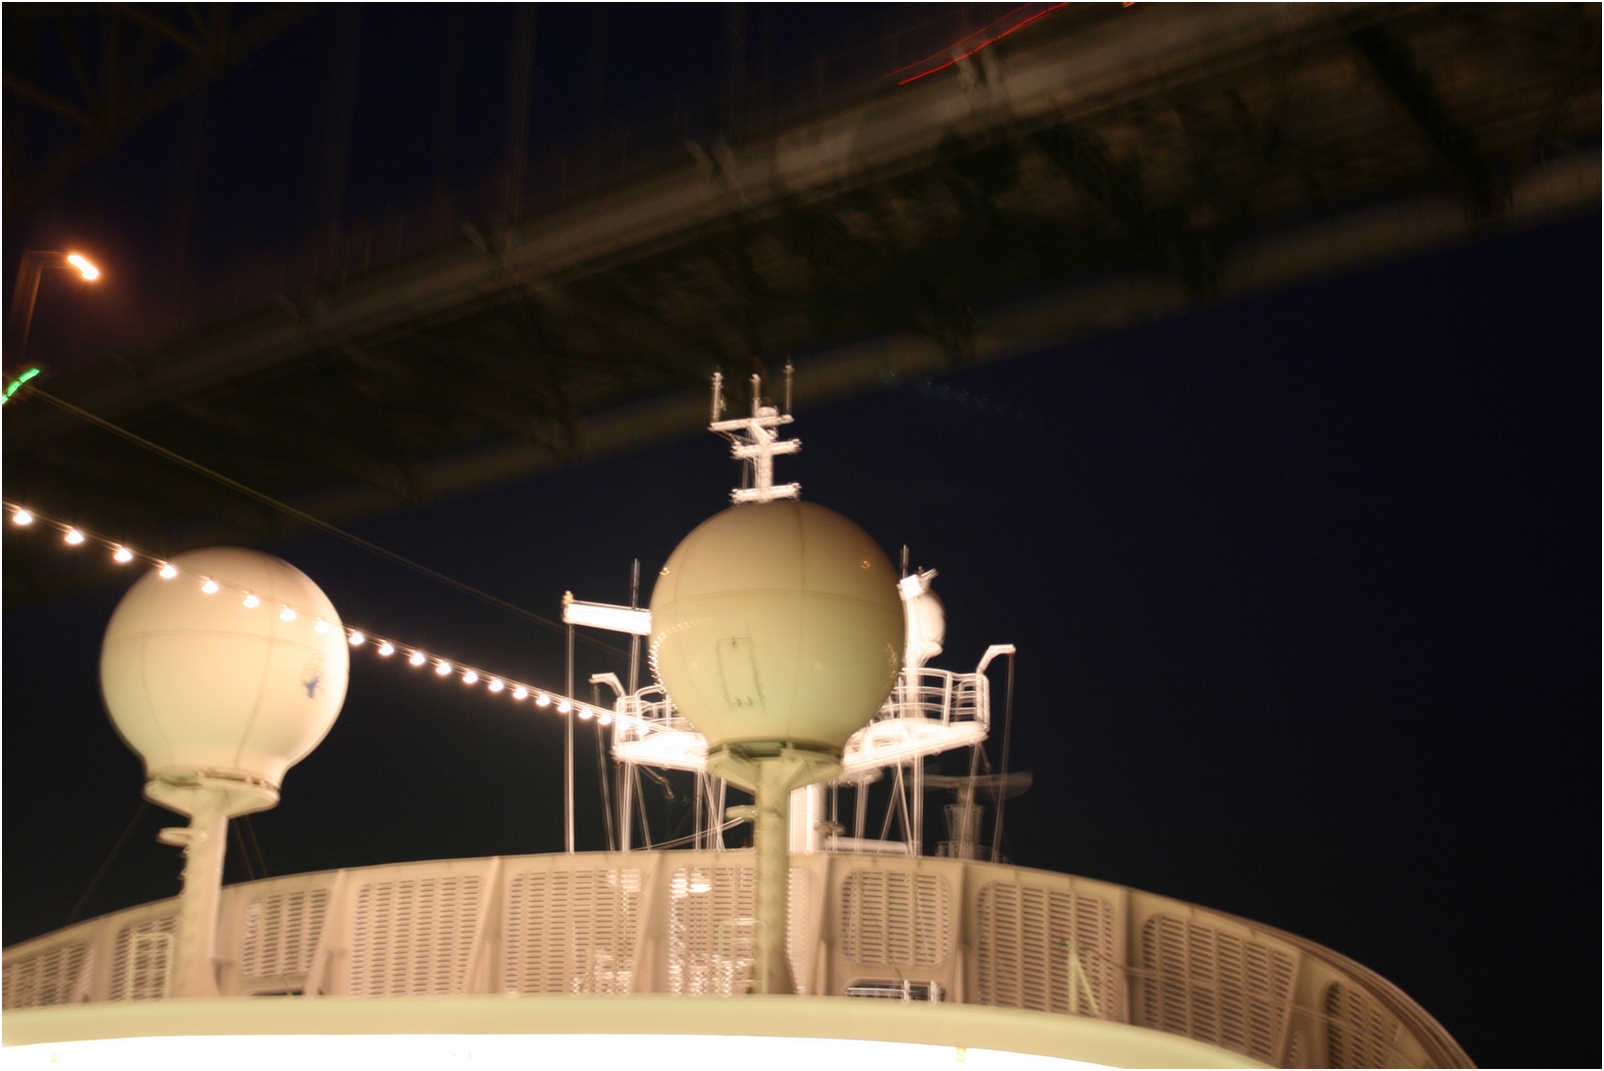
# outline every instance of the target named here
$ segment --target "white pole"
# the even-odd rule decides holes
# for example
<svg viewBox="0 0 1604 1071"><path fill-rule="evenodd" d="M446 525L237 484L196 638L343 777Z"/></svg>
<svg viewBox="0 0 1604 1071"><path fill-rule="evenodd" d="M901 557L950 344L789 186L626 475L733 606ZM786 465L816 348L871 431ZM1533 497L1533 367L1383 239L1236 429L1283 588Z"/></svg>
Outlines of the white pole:
<svg viewBox="0 0 1604 1071"><path fill-rule="evenodd" d="M570 709L565 720L564 794L565 851L570 854L575 852L574 807L574 723L575 715L570 701ZM565 695L571 701L574 690L574 625L568 624L566 636L566 684Z"/></svg>
<svg viewBox="0 0 1604 1071"><path fill-rule="evenodd" d="M622 851L630 851L632 847L633 809L632 791L634 781L632 765L626 762L620 765L619 811L621 836L620 846Z"/></svg>
<svg viewBox="0 0 1604 1071"><path fill-rule="evenodd" d="M794 771L784 759L759 762L755 792L754 843L756 857L755 968L758 993L793 993L794 987L786 956L787 905L789 880L788 821L791 782Z"/></svg>
<svg viewBox="0 0 1604 1071"><path fill-rule="evenodd" d="M217 916L227 832L226 794L222 789L196 788L184 849L185 861L177 927L177 942L173 972L173 995L183 997L212 997L218 995L214 958Z"/></svg>
<svg viewBox="0 0 1604 1071"><path fill-rule="evenodd" d="M923 852L924 771L923 756L916 756L911 763L911 791L912 811L910 837L912 851L915 856L922 856Z"/></svg>

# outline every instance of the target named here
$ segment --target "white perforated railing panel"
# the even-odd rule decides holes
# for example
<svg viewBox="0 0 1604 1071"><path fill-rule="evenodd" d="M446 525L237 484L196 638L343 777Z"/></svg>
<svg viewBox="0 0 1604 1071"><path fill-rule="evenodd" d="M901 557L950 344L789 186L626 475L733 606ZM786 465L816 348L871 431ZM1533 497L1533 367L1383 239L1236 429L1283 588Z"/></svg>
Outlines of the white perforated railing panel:
<svg viewBox="0 0 1604 1071"><path fill-rule="evenodd" d="M352 923L348 992L353 995L449 994L463 991L467 965L471 954L484 880L476 874L369 881L356 892Z"/></svg>
<svg viewBox="0 0 1604 1071"><path fill-rule="evenodd" d="M0 1006L7 1010L69 1003L81 998L91 957L89 943L80 941L61 944L29 955L6 960L0 982Z"/></svg>
<svg viewBox="0 0 1604 1071"><path fill-rule="evenodd" d="M528 870L515 874L508 883L504 925L504 946L500 976L502 990L511 993L584 993L623 994L631 991L642 893L642 873L638 868L591 870Z"/></svg>
<svg viewBox="0 0 1604 1071"><path fill-rule="evenodd" d="M842 885L840 929L843 955L860 966L911 967L933 967L947 960L953 948L952 895L950 883L940 875L911 873L898 870L861 870L848 875Z"/></svg>
<svg viewBox="0 0 1604 1071"><path fill-rule="evenodd" d="M144 919L124 926L118 931L114 947L110 998L114 1000L131 999L157 999L167 995L172 963L173 939L176 935L177 917L174 913ZM147 940L158 935L163 936L168 940Z"/></svg>
<svg viewBox="0 0 1604 1071"><path fill-rule="evenodd" d="M309 969L328 909L329 893L327 889L289 891L253 898L246 907L240 954L241 975L248 980L266 979L305 974Z"/></svg>
<svg viewBox="0 0 1604 1071"><path fill-rule="evenodd" d="M1356 988L1333 982L1327 989L1324 1000L1325 1025L1329 1067L1368 1067L1372 1068L1418 1066L1418 1059L1406 1057L1395 1047L1402 1029L1399 1020Z"/></svg>
<svg viewBox="0 0 1604 1071"><path fill-rule="evenodd" d="M1087 1015L1118 1020L1124 1019L1123 976L1115 942L1116 907L1098 896L1018 885L1010 882L990 882L979 893L976 944L977 999L978 1003Z"/></svg>
<svg viewBox="0 0 1604 1071"><path fill-rule="evenodd" d="M752 864L718 864L676 867L670 878L668 932L668 983L671 994L742 994L752 976L754 952L754 870ZM787 926L787 956L794 978L798 973L798 964L806 961L798 942L806 939L802 921L811 916L812 874L794 867L789 871L789 898Z"/></svg>
<svg viewBox="0 0 1604 1071"><path fill-rule="evenodd" d="M1141 1024L1219 1045L1269 1063L1278 1063L1289 1011L1296 966L1289 951L1198 922L1160 914L1148 920L1142 930Z"/></svg>

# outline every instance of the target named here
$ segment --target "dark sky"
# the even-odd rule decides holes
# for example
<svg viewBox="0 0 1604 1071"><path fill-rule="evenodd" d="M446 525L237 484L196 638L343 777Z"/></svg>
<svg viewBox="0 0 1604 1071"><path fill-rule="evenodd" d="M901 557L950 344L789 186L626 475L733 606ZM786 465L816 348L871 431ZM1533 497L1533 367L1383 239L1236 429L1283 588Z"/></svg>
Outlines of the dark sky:
<svg viewBox="0 0 1604 1071"><path fill-rule="evenodd" d="M1012 765L1035 771L1035 787L1008 809L1007 850L1019 863L1124 883L1264 921L1320 941L1386 975L1438 1017L1481 1065L1594 1065L1600 1057L1599 218L1596 214L941 377L894 383L850 401L813 405L805 372L796 389L803 453L780 472L939 576L950 627L943 667L969 669L989 642L1019 645ZM344 713L323 745L287 776L282 805L251 820L271 874L415 859L560 850L561 722L357 653ZM108 725L96 684L100 634L124 587L108 565L105 585L85 596L4 615L3 939L9 944L59 926L139 806L141 768ZM625 601L632 557L649 579L685 533L724 503L735 473L721 441L690 427L681 442L372 521L360 535L553 618L565 588L589 600ZM228 81L211 96L221 145L200 180L202 216L186 252L234 270L254 244L316 224L321 39L310 33L271 55L283 101ZM502 73L464 70L448 153L376 95L434 64L443 10L366 9L347 216L428 194L445 157L447 186L490 172L504 132ZM259 548L289 558L322 585L346 618L451 656L555 687L562 683L562 636L322 536ZM86 172L32 217L6 220L7 259L42 235L92 234L123 263L167 263L169 234L134 224L140 203L168 203L177 112L133 139L118 161ZM724 23L635 8L650 26L609 27L610 72L598 115L661 106L659 86L721 79ZM177 818L147 808L89 903L87 916L174 894L181 862L153 836ZM550 142L579 131L588 68L558 58L594 47L580 8L543 8L539 30ZM580 846L602 846L593 744L580 738ZM43 571L75 568L52 539L7 528L3 548ZM655 836L685 831L684 778L672 804L651 788ZM822 33L802 9L774 8L771 41ZM469 22L465 55L505 45L506 28ZM142 281L102 314L112 332L143 290L163 296L157 279ZM623 662L582 646L578 678ZM276 153L304 171L241 178ZM247 876L235 852L226 879Z"/></svg>

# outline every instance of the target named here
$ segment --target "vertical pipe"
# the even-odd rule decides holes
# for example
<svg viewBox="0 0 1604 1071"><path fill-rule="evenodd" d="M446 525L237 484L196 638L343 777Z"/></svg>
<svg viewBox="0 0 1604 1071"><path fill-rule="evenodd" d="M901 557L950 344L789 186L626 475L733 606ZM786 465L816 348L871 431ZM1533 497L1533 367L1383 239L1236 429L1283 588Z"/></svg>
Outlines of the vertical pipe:
<svg viewBox="0 0 1604 1071"><path fill-rule="evenodd" d="M694 782L693 849L699 851L703 848L704 776L700 771L693 772Z"/></svg>
<svg viewBox="0 0 1604 1071"><path fill-rule="evenodd" d="M974 803L979 760L981 753L980 743L972 745L970 766L967 783L961 791L962 808L960 812L959 857L964 859L977 858L978 828L979 824L974 815Z"/></svg>
<svg viewBox="0 0 1604 1071"><path fill-rule="evenodd" d="M868 799L867 788L867 778L857 781L854 793L855 801L855 815L854 836L860 843L864 836L866 827Z"/></svg>
<svg viewBox="0 0 1604 1071"><path fill-rule="evenodd" d="M575 850L574 811L574 727L575 711L572 704L574 685L574 626L568 623L566 631L566 679L565 696L569 701L570 708L565 720L564 785L564 807L565 851L571 855Z"/></svg>
<svg viewBox="0 0 1604 1071"><path fill-rule="evenodd" d="M1008 767L1010 755L1011 735L1011 715L1014 679L1014 654L1009 652L1005 699L1005 719L1001 766L1001 772L996 800L996 814L991 859L994 863L1000 861L1003 830L1004 808L1008 787Z"/></svg>
<svg viewBox="0 0 1604 1071"><path fill-rule="evenodd" d="M914 856L923 856L924 768L923 756L916 756L911 762L911 816L910 843Z"/></svg>
<svg viewBox="0 0 1604 1071"><path fill-rule="evenodd" d="M716 798L715 817L713 825L714 837L714 850L721 851L725 849L723 830L725 820L727 797L727 782L722 778L718 778L716 782L715 791Z"/></svg>
<svg viewBox="0 0 1604 1071"><path fill-rule="evenodd" d="M642 637L632 632L630 642L630 658L628 678L628 694L633 696L638 687L640 642ZM630 596L630 609L638 609L640 569L640 562L637 558L632 561Z"/></svg>
<svg viewBox="0 0 1604 1071"><path fill-rule="evenodd" d="M644 805L644 794L639 781L639 768L631 765L631 774L634 781L634 790L638 815L640 820L643 844L648 850L652 848L648 815Z"/></svg>
<svg viewBox="0 0 1604 1071"><path fill-rule="evenodd" d="M227 833L226 796L221 790L202 788L197 790L188 828L182 889L180 896L173 975L173 995L181 997L218 996L214 959L217 914Z"/></svg>
<svg viewBox="0 0 1604 1071"><path fill-rule="evenodd" d="M632 843L633 816L631 812L633 805L632 795L634 780L632 765L626 762L620 765L619 812L619 825L621 836L621 851L631 851Z"/></svg>
<svg viewBox="0 0 1604 1071"><path fill-rule="evenodd" d="M756 856L755 891L755 962L757 993L789 993L794 991L786 956L786 917L789 872L788 827L790 792L788 783L789 765L782 761L760 761L755 793L754 847Z"/></svg>
<svg viewBox="0 0 1604 1071"><path fill-rule="evenodd" d="M820 824L823 818L825 791L825 784L817 782L794 789L790 795L789 848L792 853L813 854L821 850Z"/></svg>

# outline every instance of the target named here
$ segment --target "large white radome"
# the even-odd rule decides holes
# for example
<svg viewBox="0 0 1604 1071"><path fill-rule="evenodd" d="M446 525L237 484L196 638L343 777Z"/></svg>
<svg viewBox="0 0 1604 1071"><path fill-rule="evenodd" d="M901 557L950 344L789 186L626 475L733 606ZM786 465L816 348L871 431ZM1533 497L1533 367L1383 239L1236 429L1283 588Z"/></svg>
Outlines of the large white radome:
<svg viewBox="0 0 1604 1071"><path fill-rule="evenodd" d="M706 738L710 751L728 745L784 744L839 753L847 738L873 716L888 694L901 664L905 622L894 570L872 538L849 519L820 505L793 500L736 506L710 518L686 536L668 560L654 588L651 606L653 664L676 706Z"/></svg>
<svg viewBox="0 0 1604 1071"><path fill-rule="evenodd" d="M172 559L180 574L168 581L149 571L122 599L108 624L101 655L101 690L113 723L127 744L143 757L150 782L185 783L199 776L256 782L276 792L288 767L309 753L329 731L344 701L350 659L339 618L327 597L304 573L276 557L238 547L192 551ZM210 596L200 590L202 577L216 578L224 587ZM261 604L247 609L237 588L256 594ZM285 605L297 611L294 620L282 620ZM319 618L330 626L320 634L315 628Z"/></svg>

